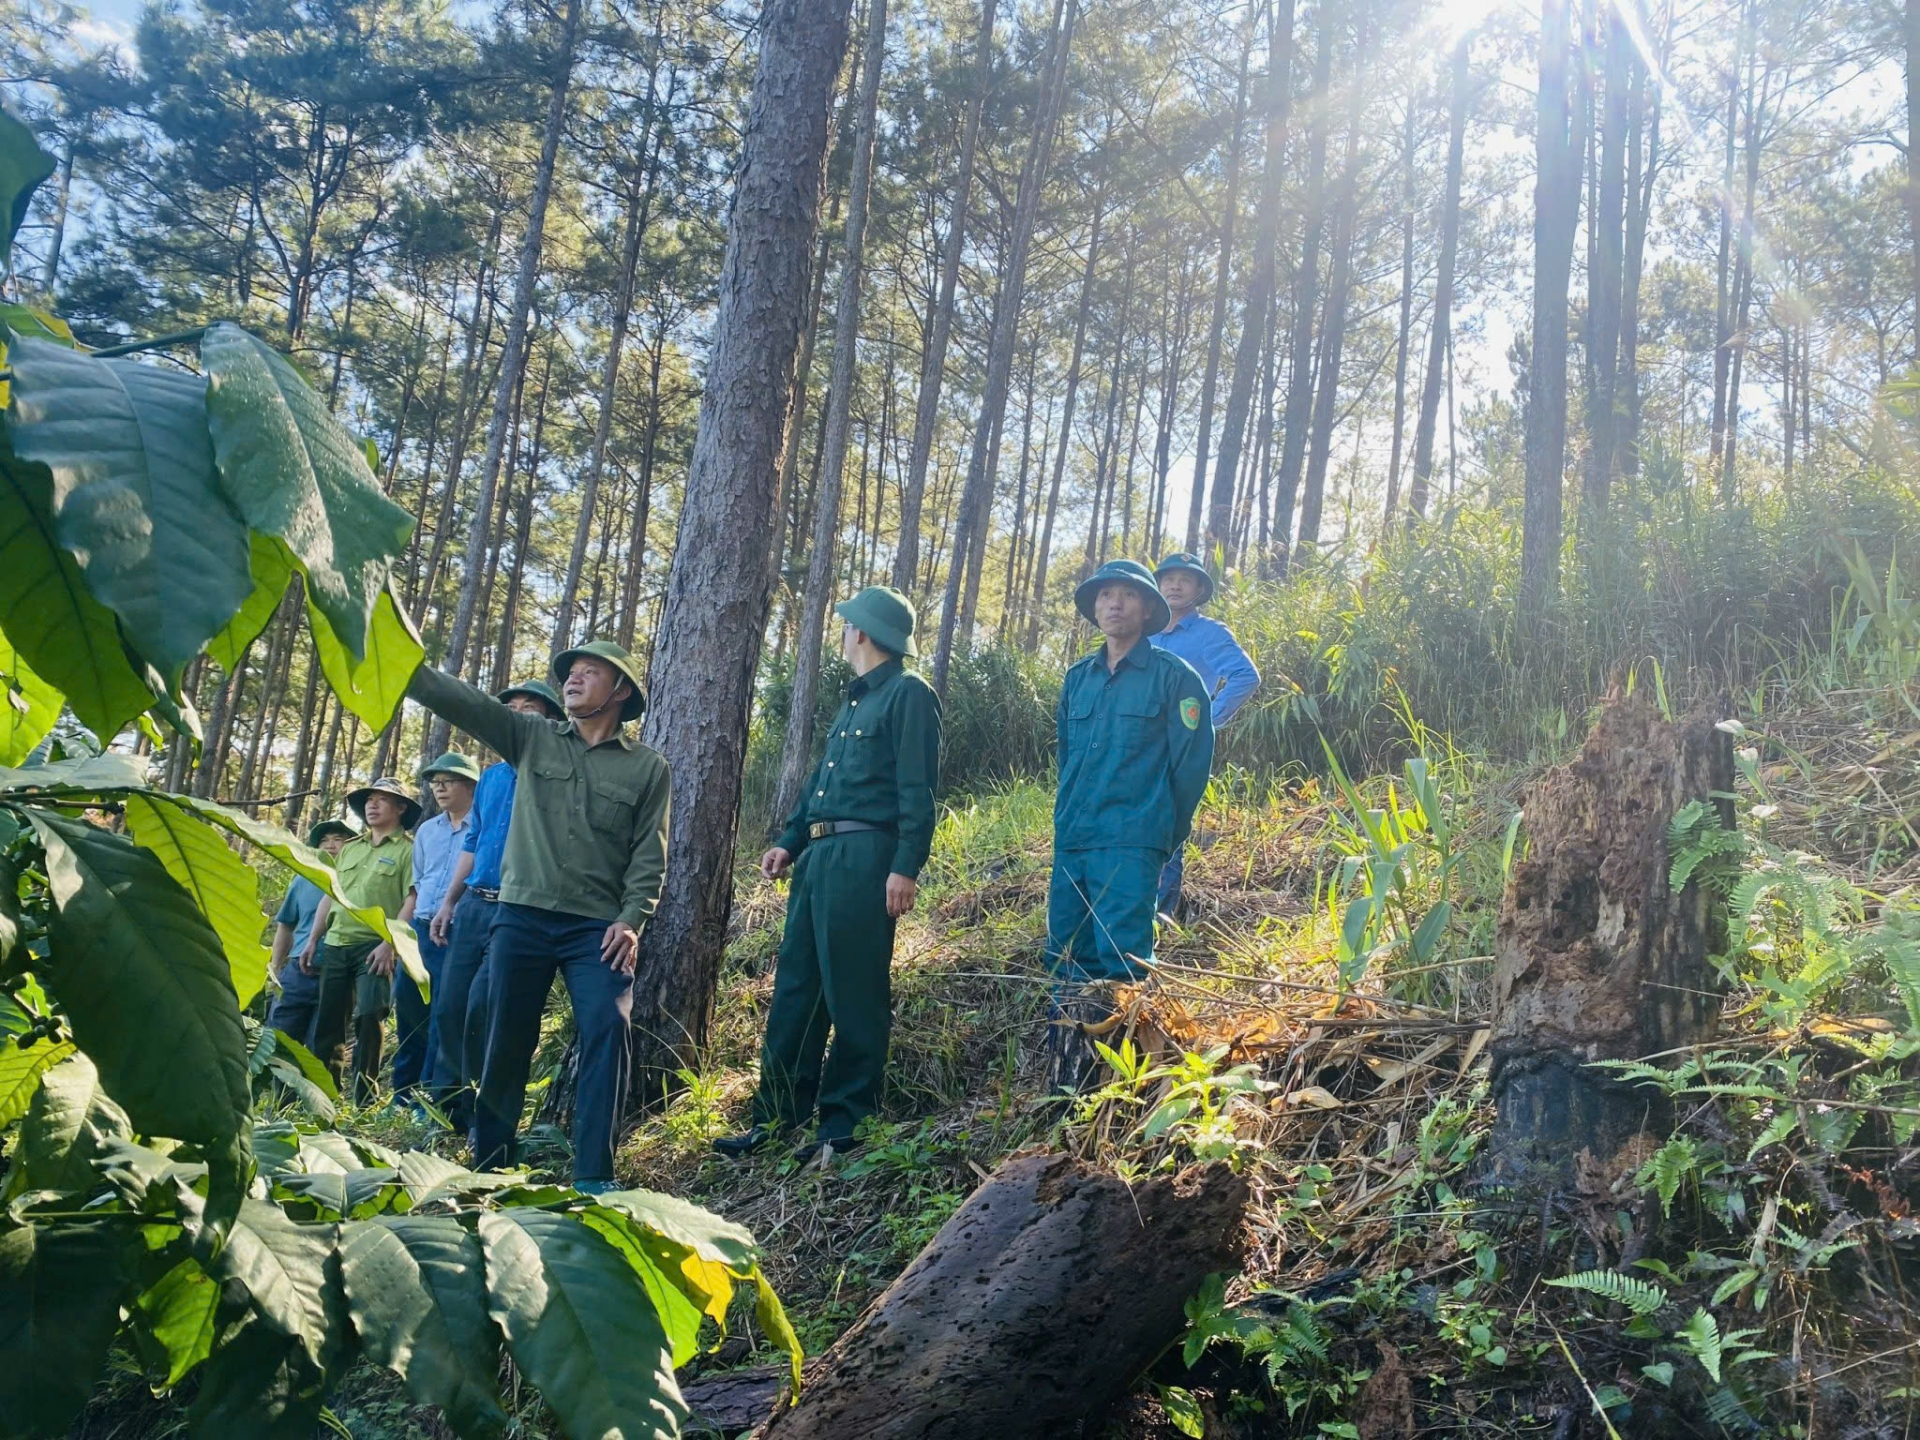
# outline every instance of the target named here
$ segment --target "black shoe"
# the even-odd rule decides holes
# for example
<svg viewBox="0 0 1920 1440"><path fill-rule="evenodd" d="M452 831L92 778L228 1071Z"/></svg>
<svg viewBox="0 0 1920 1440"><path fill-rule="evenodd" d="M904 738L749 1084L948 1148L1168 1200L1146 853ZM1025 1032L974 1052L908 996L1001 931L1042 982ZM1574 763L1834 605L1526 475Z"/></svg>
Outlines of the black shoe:
<svg viewBox="0 0 1920 1440"><path fill-rule="evenodd" d="M836 1158L848 1156L862 1148L863 1142L854 1137L843 1136L839 1137L815 1137L802 1142L792 1153L792 1157L803 1169L817 1161L824 1165Z"/></svg>
<svg viewBox="0 0 1920 1440"><path fill-rule="evenodd" d="M716 1138L711 1143L714 1151L729 1158L741 1158L761 1149L778 1138L781 1132L779 1127L763 1124L756 1124L743 1133Z"/></svg>

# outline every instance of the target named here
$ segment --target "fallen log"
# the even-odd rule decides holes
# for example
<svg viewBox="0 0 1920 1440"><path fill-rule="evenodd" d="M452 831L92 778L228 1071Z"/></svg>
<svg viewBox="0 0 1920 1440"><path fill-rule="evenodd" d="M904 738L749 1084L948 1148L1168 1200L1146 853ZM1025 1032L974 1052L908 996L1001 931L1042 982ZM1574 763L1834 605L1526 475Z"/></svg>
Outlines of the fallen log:
<svg viewBox="0 0 1920 1440"><path fill-rule="evenodd" d="M778 1411L759 1433L763 1440L924 1440L1020 1440L1069 1434L1076 1423L1114 1403L1184 1329L1184 1304L1210 1273L1232 1274L1242 1265L1247 1184L1219 1164L1134 1186L1064 1156L1036 1154L1012 1158L972 1195L915 1260L813 1366L797 1403Z"/></svg>

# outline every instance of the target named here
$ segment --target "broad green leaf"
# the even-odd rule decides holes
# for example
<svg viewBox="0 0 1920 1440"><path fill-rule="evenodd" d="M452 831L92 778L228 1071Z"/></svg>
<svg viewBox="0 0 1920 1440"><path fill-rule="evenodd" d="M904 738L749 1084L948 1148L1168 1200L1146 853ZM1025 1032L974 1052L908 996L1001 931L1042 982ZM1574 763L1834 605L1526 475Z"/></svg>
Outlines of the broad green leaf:
<svg viewBox="0 0 1920 1440"><path fill-rule="evenodd" d="M164 1386L171 1387L209 1355L215 1331L215 1316L220 1288L193 1258L182 1260L138 1298L137 1309L148 1331L166 1357L168 1371Z"/></svg>
<svg viewBox="0 0 1920 1440"><path fill-rule="evenodd" d="M259 1315L276 1331L298 1342L316 1367L324 1368L326 1357L339 1340L339 1305L329 1293L336 1285L333 1262L339 1228L332 1224L300 1224L288 1218L277 1206L249 1198L242 1203L225 1245L207 1264L209 1272L218 1281L239 1281L247 1290Z"/></svg>
<svg viewBox="0 0 1920 1440"><path fill-rule="evenodd" d="M803 1382L804 1350L777 1294L757 1264L749 1276L757 1288L755 1317L764 1335L788 1356L791 1394L798 1395Z"/></svg>
<svg viewBox="0 0 1920 1440"><path fill-rule="evenodd" d="M57 689L40 677L14 649L4 632L0 632L0 766L17 766L50 731L61 710L62 697Z"/></svg>
<svg viewBox="0 0 1920 1440"><path fill-rule="evenodd" d="M55 159L40 146L29 128L5 110L0 108L0 263L11 273L11 243L17 231L24 221L35 190L55 171Z"/></svg>
<svg viewBox="0 0 1920 1440"><path fill-rule="evenodd" d="M129 1284L130 1238L126 1226L112 1221L23 1226L0 1233L0 1382L0 1436L61 1435L85 1402L118 1328L121 1299Z"/></svg>
<svg viewBox="0 0 1920 1440"><path fill-rule="evenodd" d="M260 941L264 920L259 903L257 874L230 846L224 834L193 813L136 793L125 798L125 817L135 842L158 855L170 875L192 896L221 939L239 1005L246 1008L264 987L270 954Z"/></svg>
<svg viewBox="0 0 1920 1440"><path fill-rule="evenodd" d="M29 1107L20 1138L18 1157L28 1188L85 1192L96 1186L100 1178L92 1163L107 1140L132 1138L131 1124L125 1112L102 1089L96 1067L85 1054L76 1054L47 1072Z"/></svg>
<svg viewBox="0 0 1920 1440"><path fill-rule="evenodd" d="M75 1042L94 1059L108 1091L127 1111L139 1132L210 1144L229 1139L245 1127L250 1103L244 1035L235 993L217 934L156 857L119 835L35 808L28 813L43 845L54 913L48 925L54 963L43 978L69 1015Z"/></svg>
<svg viewBox="0 0 1920 1440"><path fill-rule="evenodd" d="M208 642L206 653L231 675L247 648L259 635L272 618L294 573L294 563L283 542L251 532L249 564L252 589L247 598L222 631Z"/></svg>
<svg viewBox="0 0 1920 1440"><path fill-rule="evenodd" d="M742 1276L759 1261L759 1249L750 1231L678 1196L643 1190L612 1191L596 1197L599 1203L622 1211L641 1224Z"/></svg>
<svg viewBox="0 0 1920 1440"><path fill-rule="evenodd" d="M574 1440L676 1438L689 1414L673 1376L667 1335L647 1293L621 1256L607 1241L570 1216L546 1211L518 1209L481 1213L478 1224L485 1257L490 1312L505 1334L515 1361L556 1412L563 1430Z"/></svg>
<svg viewBox="0 0 1920 1440"><path fill-rule="evenodd" d="M697 1266L705 1265L685 1247L643 1227L618 1210L596 1205L579 1212L578 1220L615 1247L641 1281L666 1332L671 1347L673 1368L680 1368L697 1354L702 1318L717 1307L716 1322L723 1326L732 1287L725 1270L713 1265L706 1268L718 1271L719 1294L691 1280L682 1263L691 1257Z"/></svg>
<svg viewBox="0 0 1920 1440"><path fill-rule="evenodd" d="M19 792L72 792L88 795L127 790L146 790L147 786L147 762L144 758L116 751L108 751L98 755L0 771L0 791Z"/></svg>
<svg viewBox="0 0 1920 1440"><path fill-rule="evenodd" d="M0 444L0 624L16 652L44 681L61 692L84 726L109 738L153 703L155 688L128 655L113 612L94 597L77 564L59 543L53 508L51 475L43 468L17 459L6 444Z"/></svg>
<svg viewBox="0 0 1920 1440"><path fill-rule="evenodd" d="M276 1055L287 1059L330 1100L337 1102L341 1097L329 1071L308 1048L283 1031L276 1031Z"/></svg>
<svg viewBox="0 0 1920 1440"><path fill-rule="evenodd" d="M350 1313L366 1356L403 1377L417 1402L441 1407L454 1431L464 1437L496 1436L507 1422L497 1396L498 1336L488 1312L484 1262L479 1240L452 1216L395 1216L347 1225L339 1251Z"/></svg>
<svg viewBox="0 0 1920 1440"><path fill-rule="evenodd" d="M0 853L0 965L10 961L23 942L22 920L19 895L20 876L17 866ZM19 823L12 812L0 812L0 849L4 849L19 832Z"/></svg>
<svg viewBox="0 0 1920 1440"><path fill-rule="evenodd" d="M22 461L46 467L52 478L52 508L60 541L79 565L94 596L117 614L128 639L175 687L186 664L228 623L252 590L246 527L218 490L207 426L206 381L197 375L130 360L103 360L46 341L20 338L11 346L12 390L8 421L13 449Z"/></svg>
<svg viewBox="0 0 1920 1440"><path fill-rule="evenodd" d="M384 728L403 699L409 681L424 658L424 650L412 624L388 591L379 594L367 629L364 658L356 662L314 606L309 591L308 618L324 675L344 705L374 729Z"/></svg>
<svg viewBox="0 0 1920 1440"><path fill-rule="evenodd" d="M309 598L355 663L366 656L372 607L385 588L388 564L404 550L412 530L411 516L384 496L360 448L288 361L270 346L234 324L222 322L207 328L199 347L210 384L208 403L210 431L224 492L251 529L284 541L306 575Z"/></svg>
<svg viewBox="0 0 1920 1440"><path fill-rule="evenodd" d="M426 996L430 992L430 979L419 956L417 939L410 926L392 922L378 908L354 906L338 887L336 873L326 857L279 827L208 800L191 796L155 792L154 799L195 812L228 832L243 839L318 885L338 907L344 908L392 943L400 963ZM0 790L5 788L6 775L0 773Z"/></svg>
<svg viewBox="0 0 1920 1440"><path fill-rule="evenodd" d="M42 1038L22 1050L12 1035L0 1036L0 1127L10 1124L26 1113L46 1071L77 1053L75 1045L66 1041L55 1042Z"/></svg>
<svg viewBox="0 0 1920 1440"><path fill-rule="evenodd" d="M286 1338L245 1306L221 1306L213 1351L199 1371L199 1388L189 1413L189 1434L219 1440L312 1440L318 1425L325 1387L325 1375L299 1344Z"/></svg>
<svg viewBox="0 0 1920 1440"><path fill-rule="evenodd" d="M0 330L7 339L17 336L47 340L71 349L76 345L68 322L51 311L29 305L11 302L0 302ZM0 408L5 404L4 386L0 386ZM4 344L0 342L0 356L5 354Z"/></svg>

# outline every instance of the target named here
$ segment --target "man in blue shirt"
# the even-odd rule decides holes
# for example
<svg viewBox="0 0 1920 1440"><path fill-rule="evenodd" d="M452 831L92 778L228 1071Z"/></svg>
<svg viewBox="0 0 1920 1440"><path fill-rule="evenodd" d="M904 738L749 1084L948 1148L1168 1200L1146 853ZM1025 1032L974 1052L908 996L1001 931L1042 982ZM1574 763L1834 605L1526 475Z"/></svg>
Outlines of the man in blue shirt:
<svg viewBox="0 0 1920 1440"><path fill-rule="evenodd" d="M1092 1048L1084 1027L1110 1011L1111 982L1139 978L1152 963L1158 879L1168 859L1185 841L1210 773L1213 731L1208 692L1186 661L1149 643L1149 636L1165 628L1170 612L1148 569L1125 559L1104 565L1076 589L1075 606L1104 634L1104 646L1068 670L1056 712L1059 775L1054 814L1054 857L1049 891L1047 957L1056 982L1053 1063L1054 1084L1077 1090L1090 1071Z"/></svg>
<svg viewBox="0 0 1920 1440"><path fill-rule="evenodd" d="M426 1077L435 1098L461 1133L471 1128L474 1094L483 1066L487 1018L485 962L497 908L503 858L516 787L515 771L506 762L496 762L481 773L473 791L471 812L443 894L434 909L418 908L429 916L428 937L445 950L446 961L433 989L431 1026L434 1054ZM535 678L500 690L495 697L514 710L560 723L567 717L559 696L547 682Z"/></svg>
<svg viewBox="0 0 1920 1440"><path fill-rule="evenodd" d="M319 974L306 972L298 963L289 963L291 957L304 953L324 891L302 875L294 877L276 914L269 970L279 988L266 1020L269 1027L281 1031L305 1047L311 1047L311 1035L319 997ZM312 826L305 843L333 859L354 832L344 821L329 819Z"/></svg>
<svg viewBox="0 0 1920 1440"><path fill-rule="evenodd" d="M1227 625L1198 613L1215 595L1215 583L1198 556L1180 552L1162 559L1155 576L1169 610L1169 623L1151 637L1153 644L1184 659L1199 675L1211 698L1212 721L1216 734L1256 691L1261 679L1256 667ZM1178 916L1184 865L1184 845L1174 849L1159 881L1157 907L1163 915Z"/></svg>
<svg viewBox="0 0 1920 1440"><path fill-rule="evenodd" d="M449 751L419 772L419 778L429 783L438 810L417 827L414 837L413 870L416 894L413 927L420 946L420 956L433 988L440 985L447 947L432 938L429 922L445 894L467 830L479 769L467 755ZM429 1001L404 971L395 976L395 1011L397 1038L392 1077L394 1096L405 1096L426 1077L435 1049Z"/></svg>

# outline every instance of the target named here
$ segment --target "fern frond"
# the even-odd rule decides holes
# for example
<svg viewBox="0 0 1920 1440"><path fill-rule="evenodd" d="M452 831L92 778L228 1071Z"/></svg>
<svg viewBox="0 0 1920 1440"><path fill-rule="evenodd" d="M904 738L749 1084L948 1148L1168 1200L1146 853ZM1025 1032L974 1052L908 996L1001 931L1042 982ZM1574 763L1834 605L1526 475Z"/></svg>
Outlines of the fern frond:
<svg viewBox="0 0 1920 1440"><path fill-rule="evenodd" d="M1668 1296L1664 1288L1654 1283L1614 1271L1590 1270L1546 1281L1551 1286L1580 1291L1620 1304L1636 1315L1651 1315L1667 1304Z"/></svg>

